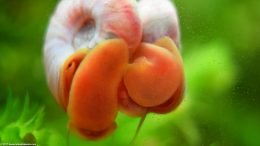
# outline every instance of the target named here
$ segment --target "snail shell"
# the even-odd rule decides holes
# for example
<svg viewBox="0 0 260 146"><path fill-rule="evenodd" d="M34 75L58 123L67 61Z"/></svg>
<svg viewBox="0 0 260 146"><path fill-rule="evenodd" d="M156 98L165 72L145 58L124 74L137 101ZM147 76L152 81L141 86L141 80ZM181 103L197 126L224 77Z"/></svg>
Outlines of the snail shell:
<svg viewBox="0 0 260 146"><path fill-rule="evenodd" d="M119 2L116 0L61 0L54 14L51 18L46 35L44 50L44 62L48 85L52 93L55 97L57 101L61 104L61 93L59 85L60 81L60 71L65 62L65 60L79 49L86 48L90 49L103 40L110 38L119 37L124 39L127 43L131 52L133 52L135 47L139 44L141 40L142 30L139 18L136 11L136 1L126 0Z"/></svg>
<svg viewBox="0 0 260 146"><path fill-rule="evenodd" d="M176 9L174 5L171 1L167 0L141 0L138 4L138 11L141 21L143 25L143 36L142 41L152 43L161 38L167 36L173 40L178 48L179 48L180 40L180 32L178 16Z"/></svg>

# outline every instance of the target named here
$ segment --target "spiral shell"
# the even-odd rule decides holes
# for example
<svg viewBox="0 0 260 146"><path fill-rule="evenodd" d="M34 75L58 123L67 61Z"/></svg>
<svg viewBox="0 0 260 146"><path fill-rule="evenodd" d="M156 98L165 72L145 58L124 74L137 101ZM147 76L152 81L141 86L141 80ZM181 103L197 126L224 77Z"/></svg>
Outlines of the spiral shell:
<svg viewBox="0 0 260 146"><path fill-rule="evenodd" d="M61 96L59 84L60 82L60 71L66 60L79 49L90 49L103 40L110 38L117 37L123 38L128 44L131 51L139 44L141 40L142 30L139 18L136 11L136 5L135 1L125 0L118 2L118 0L62 0L57 7L55 12L50 21L46 35L44 50L44 62L48 85L52 93L55 97L57 101L61 104L60 100ZM81 36L83 32L86 36Z"/></svg>

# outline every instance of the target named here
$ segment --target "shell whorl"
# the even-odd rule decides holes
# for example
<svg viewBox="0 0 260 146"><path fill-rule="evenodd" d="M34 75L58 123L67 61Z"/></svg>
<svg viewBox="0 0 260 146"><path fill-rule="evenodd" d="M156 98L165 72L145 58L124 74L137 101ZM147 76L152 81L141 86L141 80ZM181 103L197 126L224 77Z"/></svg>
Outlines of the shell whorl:
<svg viewBox="0 0 260 146"><path fill-rule="evenodd" d="M141 41L148 42L153 42L165 36L167 36L174 40L179 49L180 43L180 33L179 22L177 12L175 7L171 1L167 0L142 0L138 3L138 7L139 15L143 25L143 40Z"/></svg>
<svg viewBox="0 0 260 146"><path fill-rule="evenodd" d="M48 85L52 93L59 103L59 89L60 71L67 58L80 48L92 48L101 41L110 38L119 37L125 40L129 46L130 51L134 49L141 41L142 27L136 8L137 4L134 0L123 0L119 2L116 0L62 0L57 7L55 12L51 18L48 27L44 47L44 62ZM85 31L86 36L81 36L80 31Z"/></svg>

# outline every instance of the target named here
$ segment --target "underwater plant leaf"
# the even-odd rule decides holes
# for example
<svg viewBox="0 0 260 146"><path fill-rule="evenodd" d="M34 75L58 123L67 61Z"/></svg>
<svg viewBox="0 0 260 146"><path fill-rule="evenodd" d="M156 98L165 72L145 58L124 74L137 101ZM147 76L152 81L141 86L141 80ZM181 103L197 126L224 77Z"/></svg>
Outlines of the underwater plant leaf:
<svg viewBox="0 0 260 146"><path fill-rule="evenodd" d="M40 129L42 130L34 131L33 134L37 139L37 145L42 146L49 146L53 145L62 146L66 145L66 141L64 137L63 137L58 133L55 131L47 129Z"/></svg>
<svg viewBox="0 0 260 146"><path fill-rule="evenodd" d="M0 110L2 110L0 118L0 127L4 126L6 122L8 122L7 120L9 112L10 113L11 113L11 109L13 101L13 96L10 90L7 98L6 105Z"/></svg>
<svg viewBox="0 0 260 146"><path fill-rule="evenodd" d="M20 142L21 140L20 136L19 135L19 126L18 128L15 124L11 124L6 127L5 128L2 132L1 135L1 142L4 143L11 143Z"/></svg>
<svg viewBox="0 0 260 146"><path fill-rule="evenodd" d="M32 117L24 123L22 123L24 124L20 126L24 128L20 129L22 130L21 133L22 136L26 134L29 131L34 131L39 129L42 124L44 116L44 107L40 107L42 108L39 108L37 112L32 116L34 117Z"/></svg>
<svg viewBox="0 0 260 146"><path fill-rule="evenodd" d="M7 99L6 98L6 103L4 107L1 110L2 114L0 116L0 136L1 142L8 142L19 143L25 141L32 141L30 142L36 141L32 138L38 139L33 135L29 133L31 133L40 129L41 126L44 118L44 106L40 107L36 104L35 103L32 107L29 102L31 98L27 95L23 98L17 98L13 96L11 92L10 92Z"/></svg>
<svg viewBox="0 0 260 146"><path fill-rule="evenodd" d="M25 97L24 105L23 106L23 110L21 112L21 116L20 116L18 121L16 122L21 123L25 122L26 118L26 114L27 116L29 112L30 114L30 111L29 98L28 93Z"/></svg>

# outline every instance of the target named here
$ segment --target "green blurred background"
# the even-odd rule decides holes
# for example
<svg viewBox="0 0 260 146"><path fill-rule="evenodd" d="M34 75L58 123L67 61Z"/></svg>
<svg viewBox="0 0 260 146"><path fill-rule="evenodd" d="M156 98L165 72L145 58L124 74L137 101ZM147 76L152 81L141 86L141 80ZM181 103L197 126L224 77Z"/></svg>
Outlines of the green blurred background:
<svg viewBox="0 0 260 146"><path fill-rule="evenodd" d="M182 0L174 0L179 13L182 38L182 53L185 65L186 85L187 89L184 101L176 111L166 115L159 115L149 114L136 140L134 145L156 146L260 146L260 17L260 0L198 0L194 1ZM0 0L0 118L0 143L11 142L36 142L40 145L65 145L67 140L67 117L51 95L47 87L44 74L42 52L45 31L50 17L54 10L57 0L25 0L21 1L13 0ZM128 145L132 138L139 120L138 118L131 118L119 113L117 120L118 128L115 134L103 141L91 142L84 140L71 132L70 137L70 145Z"/></svg>

